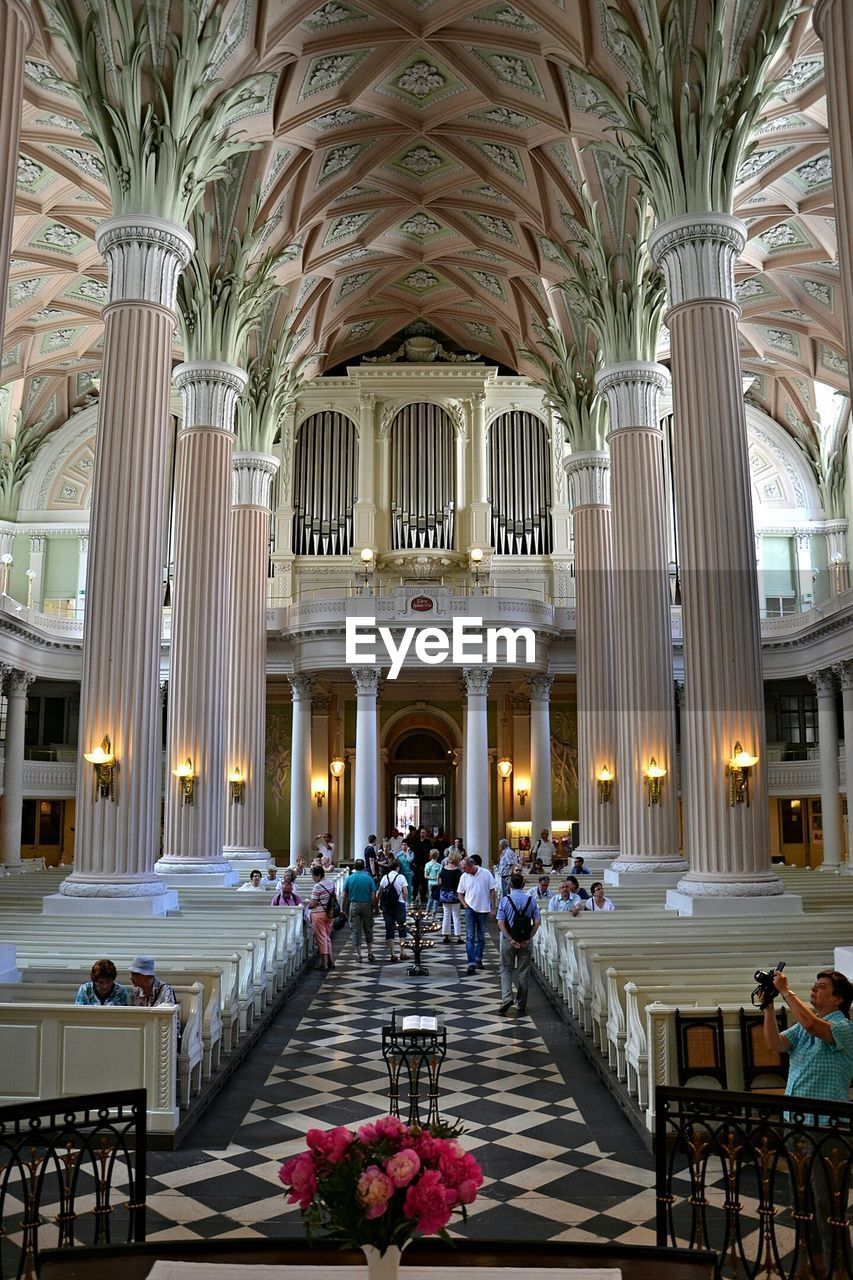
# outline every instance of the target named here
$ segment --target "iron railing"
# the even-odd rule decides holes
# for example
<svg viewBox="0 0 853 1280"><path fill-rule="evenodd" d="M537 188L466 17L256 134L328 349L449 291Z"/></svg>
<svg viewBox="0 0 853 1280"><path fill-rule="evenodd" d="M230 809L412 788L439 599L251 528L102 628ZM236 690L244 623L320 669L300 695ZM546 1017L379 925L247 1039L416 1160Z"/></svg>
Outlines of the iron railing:
<svg viewBox="0 0 853 1280"><path fill-rule="evenodd" d="M656 1092L656 1161L657 1245L713 1249L718 1255L717 1275L727 1280L780 1277L784 1280L849 1279L853 1274L848 1212L853 1156L853 1105L755 1093L738 1093L680 1088L659 1088Z"/></svg>
<svg viewBox="0 0 853 1280"><path fill-rule="evenodd" d="M68 1247L78 1243L95 1244L144 1242L146 1230L146 1090L138 1089L0 1107L0 1277L4 1280L36 1280L41 1247Z"/></svg>

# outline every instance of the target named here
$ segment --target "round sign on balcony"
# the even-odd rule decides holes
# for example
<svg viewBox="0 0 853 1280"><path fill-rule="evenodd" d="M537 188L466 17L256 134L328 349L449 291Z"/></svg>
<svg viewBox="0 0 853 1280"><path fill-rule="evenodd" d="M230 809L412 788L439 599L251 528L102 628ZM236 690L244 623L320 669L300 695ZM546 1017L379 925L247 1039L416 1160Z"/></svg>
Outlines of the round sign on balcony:
<svg viewBox="0 0 853 1280"><path fill-rule="evenodd" d="M411 610L418 612L426 612L431 611L434 607L434 603L432 599L424 595L419 595L411 599L410 604Z"/></svg>

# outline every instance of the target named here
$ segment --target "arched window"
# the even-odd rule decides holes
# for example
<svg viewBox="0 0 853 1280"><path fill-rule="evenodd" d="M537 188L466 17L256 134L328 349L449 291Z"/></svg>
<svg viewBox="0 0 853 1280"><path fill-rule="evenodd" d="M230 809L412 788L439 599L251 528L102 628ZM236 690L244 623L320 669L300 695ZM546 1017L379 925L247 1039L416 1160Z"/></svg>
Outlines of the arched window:
<svg viewBox="0 0 853 1280"><path fill-rule="evenodd" d="M493 545L496 554L517 555L543 555L552 552L552 529L550 512L552 501L550 450L547 429L541 419L529 412L515 410L499 416L491 426L489 438L489 474Z"/></svg>
<svg viewBox="0 0 853 1280"><path fill-rule="evenodd" d="M455 444L453 422L445 410L434 404L418 403L405 406L397 413L391 426L391 490L392 548L396 550L414 548L452 549L454 538Z"/></svg>
<svg viewBox="0 0 853 1280"><path fill-rule="evenodd" d="M353 507L356 494L357 460L357 438L355 424L346 416L335 411L324 411L312 415L304 421L300 429L295 450L293 497L293 550L296 555L343 555L349 553L352 542Z"/></svg>

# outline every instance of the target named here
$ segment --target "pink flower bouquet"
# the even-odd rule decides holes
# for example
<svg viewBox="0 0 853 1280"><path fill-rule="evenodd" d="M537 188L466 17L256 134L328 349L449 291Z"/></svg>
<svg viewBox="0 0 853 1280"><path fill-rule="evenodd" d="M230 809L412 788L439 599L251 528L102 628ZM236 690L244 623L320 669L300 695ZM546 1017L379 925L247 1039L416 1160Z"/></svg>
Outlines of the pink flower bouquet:
<svg viewBox="0 0 853 1280"><path fill-rule="evenodd" d="M404 1125L397 1117L387 1116L352 1131L344 1127L307 1131L308 1150L283 1164L279 1176L286 1189L289 1203L298 1204L310 1235L317 1231L327 1232L349 1245L369 1245L383 1253L391 1246L403 1247L416 1234L438 1234L448 1240L446 1226L457 1209L464 1220L484 1178L475 1158L463 1151L453 1137L440 1137L428 1131Z"/></svg>

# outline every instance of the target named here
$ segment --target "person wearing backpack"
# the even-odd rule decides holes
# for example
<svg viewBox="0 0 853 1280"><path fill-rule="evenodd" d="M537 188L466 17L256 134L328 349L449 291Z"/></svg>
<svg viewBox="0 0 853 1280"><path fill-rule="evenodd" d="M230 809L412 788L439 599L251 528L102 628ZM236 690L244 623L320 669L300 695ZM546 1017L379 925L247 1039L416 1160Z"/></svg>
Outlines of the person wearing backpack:
<svg viewBox="0 0 853 1280"><path fill-rule="evenodd" d="M333 920L337 905L337 901L334 884L324 878L323 866L312 866L311 873L314 883L308 908L318 953L317 967L325 970L334 968L331 937Z"/></svg>
<svg viewBox="0 0 853 1280"><path fill-rule="evenodd" d="M500 932L500 956L501 1002L498 1010L501 1015L506 1014L513 1003L513 975L516 988L515 1002L518 1013L523 1015L526 1010L532 950L532 940L539 928L541 921L540 909L536 901L524 890L524 875L519 872L513 872L510 877L510 892L502 899L497 912L497 921Z"/></svg>
<svg viewBox="0 0 853 1280"><path fill-rule="evenodd" d="M402 957L406 936L406 905L408 898L408 889L406 877L401 873L399 864L395 857L391 862L387 872L380 880L378 888L378 900L385 924L386 936L390 962L395 963ZM399 935L400 943L400 955L395 954L395 935Z"/></svg>

